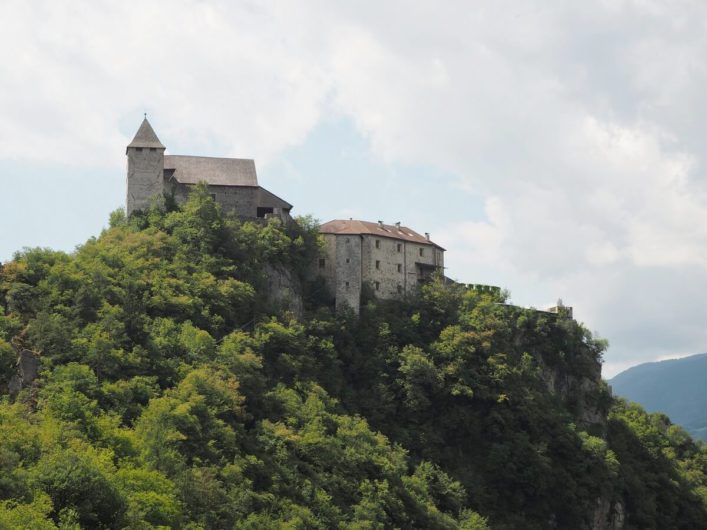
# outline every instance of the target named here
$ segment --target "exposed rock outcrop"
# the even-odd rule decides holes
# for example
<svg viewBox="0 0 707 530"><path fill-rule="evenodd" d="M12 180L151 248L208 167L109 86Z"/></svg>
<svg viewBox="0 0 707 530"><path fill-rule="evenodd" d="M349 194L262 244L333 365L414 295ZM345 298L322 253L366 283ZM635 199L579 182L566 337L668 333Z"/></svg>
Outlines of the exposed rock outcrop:
<svg viewBox="0 0 707 530"><path fill-rule="evenodd" d="M598 432L604 432L607 424L608 402L604 403L603 397L608 391L601 378L600 366L599 362L591 377L578 377L557 367L551 367L540 360L542 377L549 391L560 398L569 408L575 412L575 416L580 427Z"/></svg>
<svg viewBox="0 0 707 530"><path fill-rule="evenodd" d="M292 271L285 267L280 265L271 265L267 264L264 269L267 285L266 294L268 305L293 313L297 319L301 319L304 311L304 306L302 294L302 285L300 279Z"/></svg>
<svg viewBox="0 0 707 530"><path fill-rule="evenodd" d="M624 508L622 502L612 502L604 497L597 499L597 506L593 513L591 523L587 530L623 530L625 517Z"/></svg>
<svg viewBox="0 0 707 530"><path fill-rule="evenodd" d="M30 350L22 349L18 356L16 373L13 375L8 384L8 390L10 395L14 397L23 389L31 385L38 376L40 365L40 359L38 354Z"/></svg>

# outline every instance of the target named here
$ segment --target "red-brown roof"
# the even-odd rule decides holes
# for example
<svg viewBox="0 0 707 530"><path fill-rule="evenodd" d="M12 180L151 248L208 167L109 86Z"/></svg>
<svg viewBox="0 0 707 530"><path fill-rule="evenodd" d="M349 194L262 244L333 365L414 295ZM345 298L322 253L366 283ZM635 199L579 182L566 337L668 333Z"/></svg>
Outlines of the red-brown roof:
<svg viewBox="0 0 707 530"><path fill-rule="evenodd" d="M443 250L444 248L409 228L404 226L381 224L373 222L358 220L333 220L320 225L320 232L327 234L376 235L376 236L385 237L427 245L435 246Z"/></svg>

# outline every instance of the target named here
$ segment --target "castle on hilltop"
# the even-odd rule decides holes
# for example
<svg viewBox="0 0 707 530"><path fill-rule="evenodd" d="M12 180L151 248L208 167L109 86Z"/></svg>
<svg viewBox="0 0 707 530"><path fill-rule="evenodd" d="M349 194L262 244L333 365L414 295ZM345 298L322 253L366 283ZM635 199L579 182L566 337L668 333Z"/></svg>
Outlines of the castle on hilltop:
<svg viewBox="0 0 707 530"><path fill-rule="evenodd" d="M234 212L241 217L252 218L263 218L270 213L288 219L292 205L260 186L258 182L254 161L249 159L222 158L176 155L165 155L165 147L160 141L146 117L126 150L127 159L127 196L126 207L128 215L135 211L147 208L155 197L161 198L165 195L172 195L178 203L185 201L191 187L200 182L205 182L211 195L226 212Z"/></svg>
<svg viewBox="0 0 707 530"><path fill-rule="evenodd" d="M422 235L398 223L390 225L350 219L330 221L321 225L320 232L324 240L324 251L315 267L315 274L322 276L336 300L337 309L347 305L358 313L362 290L367 283L375 295L383 299L399 298L415 289L419 284L429 280L434 273L443 271L445 249L431 241L429 234ZM213 199L226 211L245 218L262 218L272 215L288 220L292 205L259 185L254 160L173 155L165 155L165 149L146 117L127 149L127 214L147 208L155 197L171 195L179 202L185 201L191 187L200 182L206 183Z"/></svg>
<svg viewBox="0 0 707 530"><path fill-rule="evenodd" d="M436 272L443 273L445 249L431 240L429 234L422 235L400 223L392 225L351 219L330 221L321 225L320 232L324 241L323 254L313 266L313 273L322 277L336 300L337 309L348 306L358 313L362 292L367 284L375 296L382 299L401 298L431 278ZM275 216L289 222L292 205L259 185L254 160L175 155L165 155L165 149L146 117L126 149L127 161L127 214L147 208L154 199L172 195L177 202L186 201L191 187L201 182L205 182L212 197L225 211L242 217L255 219ZM286 282L278 280L273 290L285 287Z"/></svg>

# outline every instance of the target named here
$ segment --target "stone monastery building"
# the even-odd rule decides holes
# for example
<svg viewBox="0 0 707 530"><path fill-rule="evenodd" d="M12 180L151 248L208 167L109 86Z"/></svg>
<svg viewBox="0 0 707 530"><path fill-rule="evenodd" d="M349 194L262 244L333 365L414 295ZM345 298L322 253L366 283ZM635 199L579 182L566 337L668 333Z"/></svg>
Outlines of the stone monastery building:
<svg viewBox="0 0 707 530"><path fill-rule="evenodd" d="M165 147L158 138L149 122L145 117L133 140L126 148L127 162L127 212L129 216L133 211L147 208L153 198L172 194L178 203L186 200L190 187L202 181L206 182L212 196L226 212L236 212L243 217L256 218L271 214L288 217L292 205L281 199L258 184L254 161L247 159L221 158L177 155L165 155Z"/></svg>
<svg viewBox="0 0 707 530"><path fill-rule="evenodd" d="M351 219L330 221L321 225L320 230L325 242L325 257L319 258L319 272L324 278L331 292L335 295L337 308L345 303L355 310L359 309L362 287L367 282L377 297L385 299L397 298L416 289L419 284L429 280L436 271L443 272L444 256L445 249L430 240L429 233L423 236L399 223L388 225L380 221L376 223Z"/></svg>
<svg viewBox="0 0 707 530"><path fill-rule="evenodd" d="M330 221L321 225L320 231L325 243L323 255L314 266L313 274L322 276L336 300L337 309L348 305L358 313L363 286L367 284L376 296L383 299L397 298L413 291L419 284L429 280L435 271L443 272L445 249L430 240L429 234L422 235L398 223L390 225L350 219ZM232 212L241 217L253 219L276 216L289 223L292 205L259 185L254 160L176 155L165 155L165 147L160 141L146 117L126 150L127 160L127 214L149 207L152 200L171 194L179 203L187 199L190 187L205 181L212 196L225 212Z"/></svg>

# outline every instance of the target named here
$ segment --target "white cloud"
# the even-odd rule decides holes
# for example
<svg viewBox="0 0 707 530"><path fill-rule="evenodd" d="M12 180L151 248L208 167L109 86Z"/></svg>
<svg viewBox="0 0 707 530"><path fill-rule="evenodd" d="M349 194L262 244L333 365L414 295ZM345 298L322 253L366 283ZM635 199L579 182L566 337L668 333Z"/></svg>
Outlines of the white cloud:
<svg viewBox="0 0 707 530"><path fill-rule="evenodd" d="M142 2L139 7L128 2L33 2L8 1L0 6L0 18L5 21L0 50L0 115L0 157L67 163L122 164L122 152L114 146L127 144L129 137L115 128L122 118L146 109L165 135L208 148L215 144L229 153L249 152L264 159L283 147L297 143L318 120L328 88L326 76L312 56L317 41L309 42L294 10L284 13L273 7L260 9L252 5L182 0L175 2Z"/></svg>

